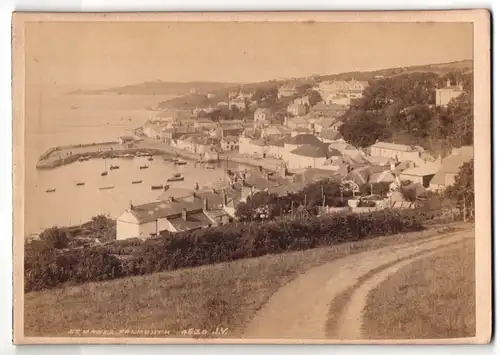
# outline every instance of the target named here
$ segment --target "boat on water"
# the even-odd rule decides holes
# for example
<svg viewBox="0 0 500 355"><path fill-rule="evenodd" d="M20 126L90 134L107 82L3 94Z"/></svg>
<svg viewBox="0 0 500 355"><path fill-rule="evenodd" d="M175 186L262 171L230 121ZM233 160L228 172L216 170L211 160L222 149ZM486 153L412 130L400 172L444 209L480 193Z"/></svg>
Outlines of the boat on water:
<svg viewBox="0 0 500 355"><path fill-rule="evenodd" d="M81 157L77 159L79 160L77 161L82 162L87 160L86 157Z"/></svg>
<svg viewBox="0 0 500 355"><path fill-rule="evenodd" d="M116 165L111 165L110 168L110 170L113 170L120 169L120 166Z"/></svg>
<svg viewBox="0 0 500 355"><path fill-rule="evenodd" d="M160 189L162 190L166 187L163 185L152 185L151 188L151 190L160 190Z"/></svg>
<svg viewBox="0 0 500 355"><path fill-rule="evenodd" d="M138 168L142 169L146 169L150 167L147 165L143 165Z"/></svg>
<svg viewBox="0 0 500 355"><path fill-rule="evenodd" d="M154 159L151 155L148 159L148 161L153 161Z"/></svg>
<svg viewBox="0 0 500 355"><path fill-rule="evenodd" d="M213 165L207 165L206 168L208 170L214 170L216 167Z"/></svg>
<svg viewBox="0 0 500 355"><path fill-rule="evenodd" d="M54 192L57 190L54 188L52 189L47 189L46 192L49 193Z"/></svg>
<svg viewBox="0 0 500 355"><path fill-rule="evenodd" d="M85 185L85 182L80 182L76 183L76 186L81 186Z"/></svg>
<svg viewBox="0 0 500 355"><path fill-rule="evenodd" d="M186 165L187 163L186 161L180 160L176 160L175 163L175 165Z"/></svg>
<svg viewBox="0 0 500 355"><path fill-rule="evenodd" d="M122 157L129 159L133 159L134 157L134 155L132 154L126 154Z"/></svg>
<svg viewBox="0 0 500 355"><path fill-rule="evenodd" d="M184 177L182 175L178 176L173 176L170 178L166 180L169 182L184 181Z"/></svg>
<svg viewBox="0 0 500 355"><path fill-rule="evenodd" d="M107 168L107 163L106 159L104 160L105 164L104 170L105 171L101 172L101 176L106 176L108 175Z"/></svg>
<svg viewBox="0 0 500 355"><path fill-rule="evenodd" d="M113 186L106 186L104 187L100 187L99 190L105 190L112 189L115 187Z"/></svg>
<svg viewBox="0 0 500 355"><path fill-rule="evenodd" d="M172 176L175 177L180 177L183 175L180 173L176 173Z"/></svg>
<svg viewBox="0 0 500 355"><path fill-rule="evenodd" d="M131 182L133 183L131 184L138 184L142 183L142 180L136 180Z"/></svg>

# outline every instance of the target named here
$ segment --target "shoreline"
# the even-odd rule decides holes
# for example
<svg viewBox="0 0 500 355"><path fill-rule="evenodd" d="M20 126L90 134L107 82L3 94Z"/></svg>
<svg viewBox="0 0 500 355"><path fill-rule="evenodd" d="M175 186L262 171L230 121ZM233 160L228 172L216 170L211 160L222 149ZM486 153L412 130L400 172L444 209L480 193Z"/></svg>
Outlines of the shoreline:
<svg viewBox="0 0 500 355"><path fill-rule="evenodd" d="M230 161L234 163L245 165L252 167L262 167L262 169L269 171L275 171L282 162L263 159L257 159L247 156L231 153L218 153L217 159L204 159L198 154L176 148L166 144L155 141L141 140L132 147L128 147L116 142L107 142L83 144L63 146L57 146L49 149L40 156L36 166L37 170L48 170L77 162L80 158L85 157L89 159L106 158L126 158L131 155L135 157L137 153L153 155L154 156L175 156L189 161L217 162ZM59 157L53 157L59 152ZM82 151L72 152L75 150L80 150Z"/></svg>

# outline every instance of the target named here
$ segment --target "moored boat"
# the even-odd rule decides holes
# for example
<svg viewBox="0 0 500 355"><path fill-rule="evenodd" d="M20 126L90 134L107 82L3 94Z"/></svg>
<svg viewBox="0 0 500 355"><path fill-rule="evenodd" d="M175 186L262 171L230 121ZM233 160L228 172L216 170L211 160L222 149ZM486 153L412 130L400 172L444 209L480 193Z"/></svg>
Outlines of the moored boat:
<svg viewBox="0 0 500 355"><path fill-rule="evenodd" d="M50 189L47 189L46 192L49 193L54 192L57 190L54 188Z"/></svg>
<svg viewBox="0 0 500 355"><path fill-rule="evenodd" d="M120 166L116 165L111 165L110 168L110 170L115 170L120 168Z"/></svg>
<svg viewBox="0 0 500 355"><path fill-rule="evenodd" d="M166 180L169 182L183 181L184 179L184 177L182 176L174 176Z"/></svg>
<svg viewBox="0 0 500 355"><path fill-rule="evenodd" d="M112 189L115 187L113 186L106 186L104 187L100 187L99 190L105 190Z"/></svg>
<svg viewBox="0 0 500 355"><path fill-rule="evenodd" d="M153 190L158 190L166 188L163 186L165 185L152 185L151 188Z"/></svg>
<svg viewBox="0 0 500 355"><path fill-rule="evenodd" d="M175 165L186 165L187 163L186 161L180 160L176 160L175 163Z"/></svg>
<svg viewBox="0 0 500 355"><path fill-rule="evenodd" d="M138 184L142 183L142 180L136 180L131 182L133 183L131 184Z"/></svg>
<svg viewBox="0 0 500 355"><path fill-rule="evenodd" d="M146 169L150 167L147 165L143 165L138 168L142 169Z"/></svg>
<svg viewBox="0 0 500 355"><path fill-rule="evenodd" d="M80 182L76 183L76 186L81 186L85 185L85 182Z"/></svg>

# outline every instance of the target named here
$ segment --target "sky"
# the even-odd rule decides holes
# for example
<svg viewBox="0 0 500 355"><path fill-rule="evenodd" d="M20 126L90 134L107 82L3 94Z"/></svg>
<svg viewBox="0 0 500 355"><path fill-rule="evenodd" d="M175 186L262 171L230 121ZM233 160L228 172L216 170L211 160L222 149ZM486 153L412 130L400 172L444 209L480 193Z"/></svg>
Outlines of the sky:
<svg viewBox="0 0 500 355"><path fill-rule="evenodd" d="M213 81L237 83L253 82L318 74L330 74L351 71L361 71L395 67L447 62L473 58L473 25L465 23L288 23L252 23L220 22L216 23L156 22L34 22L26 25L26 75L29 82L87 87L96 86L117 86L158 80L167 81Z"/></svg>

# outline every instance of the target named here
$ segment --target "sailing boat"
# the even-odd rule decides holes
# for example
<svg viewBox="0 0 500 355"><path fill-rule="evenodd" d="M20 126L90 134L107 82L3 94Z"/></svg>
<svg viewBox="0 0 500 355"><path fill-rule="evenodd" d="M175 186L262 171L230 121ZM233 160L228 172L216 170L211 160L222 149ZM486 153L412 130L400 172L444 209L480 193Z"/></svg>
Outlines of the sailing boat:
<svg viewBox="0 0 500 355"><path fill-rule="evenodd" d="M105 158L104 160L105 164L105 168L103 172L101 172L101 176L106 176L108 175L107 168L107 162Z"/></svg>

